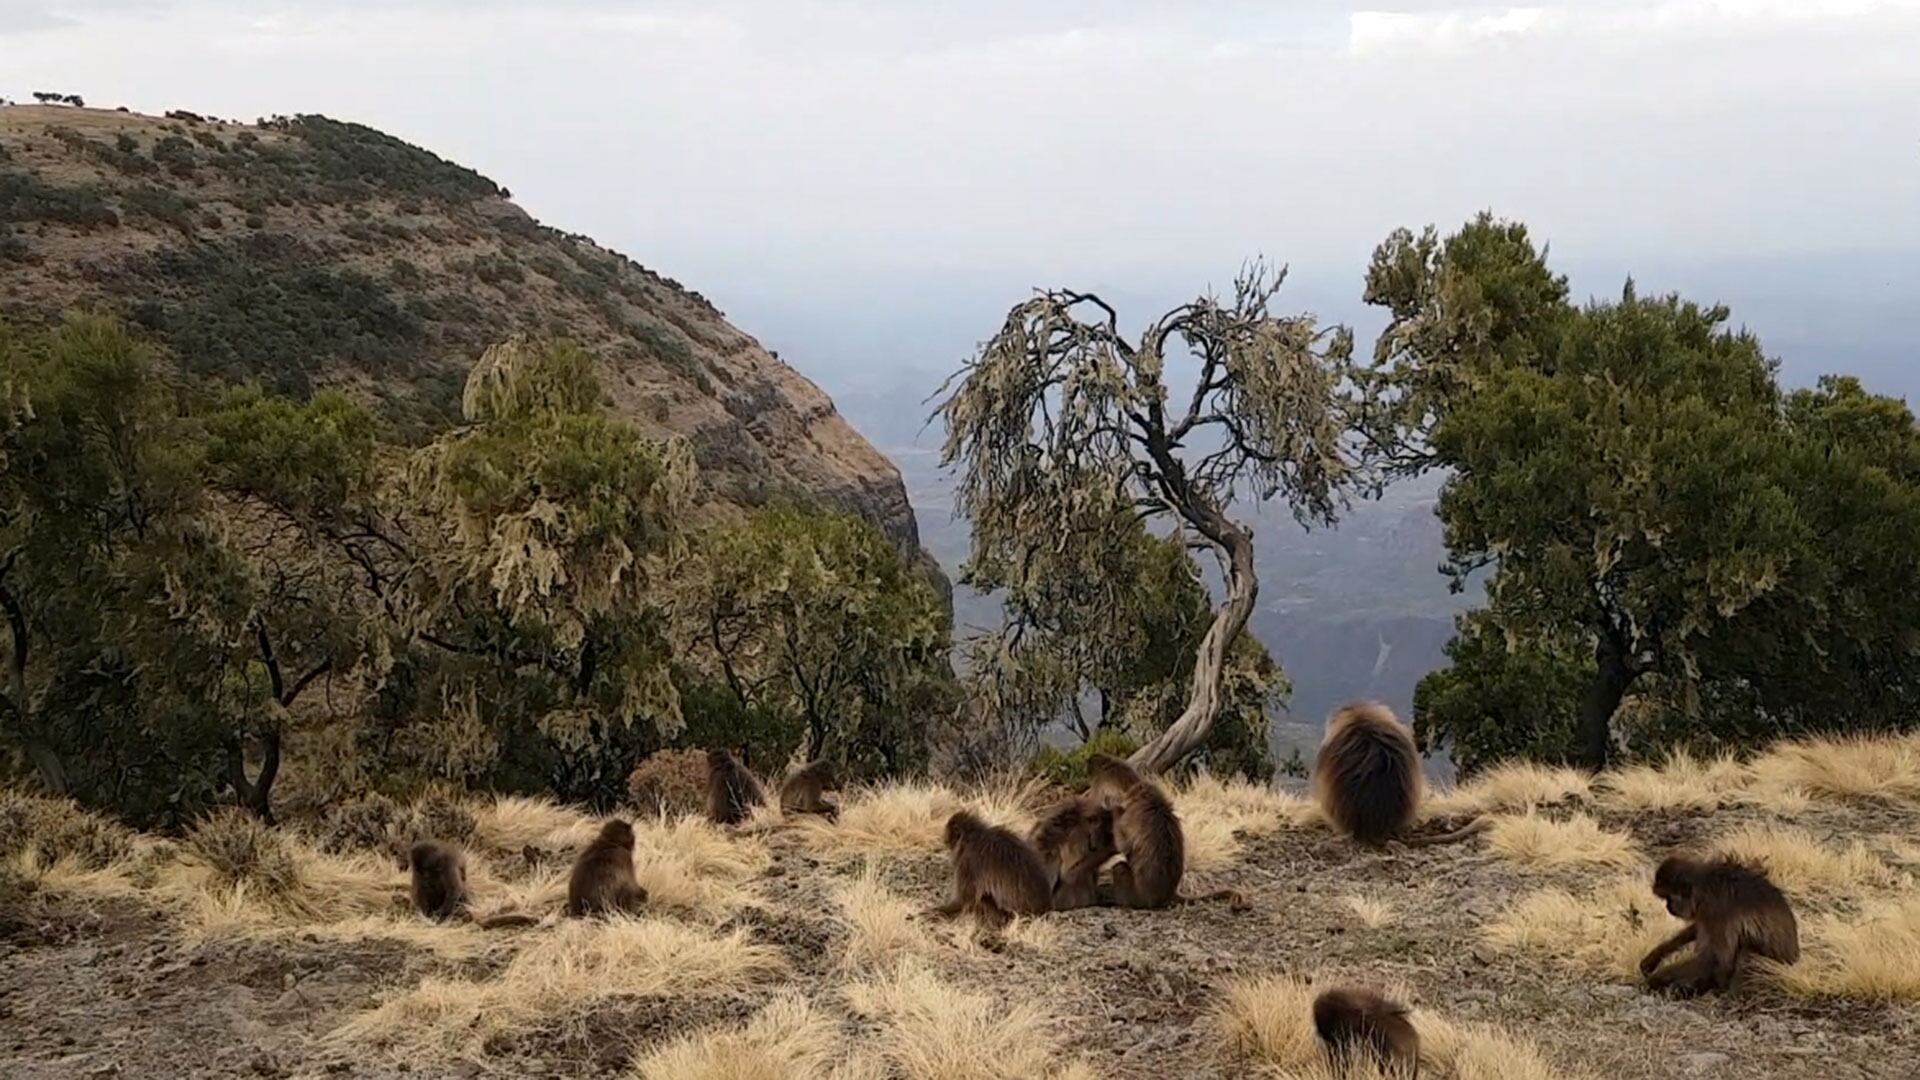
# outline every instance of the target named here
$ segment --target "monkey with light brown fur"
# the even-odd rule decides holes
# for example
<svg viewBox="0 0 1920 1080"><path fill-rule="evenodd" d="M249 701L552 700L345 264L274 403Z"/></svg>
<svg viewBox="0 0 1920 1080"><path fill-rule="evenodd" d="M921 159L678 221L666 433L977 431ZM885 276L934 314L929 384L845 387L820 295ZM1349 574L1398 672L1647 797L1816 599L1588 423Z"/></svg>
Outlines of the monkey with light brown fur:
<svg viewBox="0 0 1920 1080"><path fill-rule="evenodd" d="M993 930L1004 926L1011 917L1046 914L1052 908L1052 885L1041 857L1027 841L1008 829L987 825L973 812L962 810L950 816L944 832L954 875L953 898L933 912L948 919L964 912L974 915L981 925Z"/></svg>
<svg viewBox="0 0 1920 1080"><path fill-rule="evenodd" d="M631 824L617 819L606 822L597 836L577 858L571 871L568 889L567 915L577 917L618 912L639 913L648 898L647 890L636 881L633 857L635 837Z"/></svg>
<svg viewBox="0 0 1920 1080"><path fill-rule="evenodd" d="M1689 924L1648 953L1639 966L1652 989L1694 994L1710 990L1727 991L1733 986L1749 956L1759 956L1785 965L1796 962L1800 953L1797 922L1788 900L1761 869L1729 858L1673 854L1656 869L1652 890L1674 916ZM1662 962L1691 942L1695 952L1684 961L1661 971Z"/></svg>
<svg viewBox="0 0 1920 1080"><path fill-rule="evenodd" d="M1113 901L1121 907L1155 909L1197 900L1228 900L1236 911L1248 906L1245 897L1235 890L1223 889L1199 898L1181 897L1178 890L1185 868L1184 832L1176 811L1165 794L1124 760L1098 753L1089 756L1090 798L1112 810L1114 843L1123 861L1113 864Z"/></svg>
<svg viewBox="0 0 1920 1080"><path fill-rule="evenodd" d="M791 773L785 778L780 787L780 804L784 814L818 814L830 821L837 820L838 807L823 796L826 791L838 789L837 779L832 764L824 759L810 763Z"/></svg>
<svg viewBox="0 0 1920 1080"><path fill-rule="evenodd" d="M706 751L709 770L708 793L708 816L713 823L720 825L736 825L746 820L755 807L767 803L766 792L759 780L726 749L715 747Z"/></svg>
<svg viewBox="0 0 1920 1080"><path fill-rule="evenodd" d="M1347 1067L1360 1057L1391 1076L1417 1076L1419 1056L1419 1036L1408 1018L1408 1008L1374 991L1362 988L1333 988L1318 995L1313 1004L1313 1017L1316 1033L1339 1065Z"/></svg>
<svg viewBox="0 0 1920 1080"><path fill-rule="evenodd" d="M1100 870L1117 852L1112 811L1094 799L1075 796L1057 803L1034 827L1029 838L1045 864L1053 884L1052 904L1054 910L1068 910L1097 904Z"/></svg>
<svg viewBox="0 0 1920 1080"><path fill-rule="evenodd" d="M1440 835L1408 837L1425 790L1418 750L1411 733L1386 706L1375 702L1359 702L1342 707L1330 716L1313 773L1313 788L1324 815L1339 830L1362 844L1377 846L1394 841L1417 847L1456 842L1485 830L1491 823L1482 817L1460 829Z"/></svg>

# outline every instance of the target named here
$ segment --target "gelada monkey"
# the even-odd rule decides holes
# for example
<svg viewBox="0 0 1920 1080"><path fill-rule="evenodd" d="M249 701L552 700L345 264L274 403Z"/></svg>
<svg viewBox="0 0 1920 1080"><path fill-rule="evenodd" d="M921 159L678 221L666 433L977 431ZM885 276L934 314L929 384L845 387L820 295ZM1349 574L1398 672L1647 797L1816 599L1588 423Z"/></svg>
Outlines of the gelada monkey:
<svg viewBox="0 0 1920 1080"><path fill-rule="evenodd" d="M1096 753L1089 757L1089 797L1112 810L1114 843L1123 861L1112 866L1113 898L1119 906L1134 908L1158 908L1198 900L1228 900L1236 911L1248 906L1244 895L1227 888L1199 898L1180 897L1178 890L1185 867L1184 832L1171 802L1159 788L1145 780L1130 764L1112 756Z"/></svg>
<svg viewBox="0 0 1920 1080"><path fill-rule="evenodd" d="M637 883L633 862L634 832L630 823L618 819L606 822L598 835L577 858L571 872L568 889L567 915L576 917L615 912L639 913L647 898L647 890Z"/></svg>
<svg viewBox="0 0 1920 1080"><path fill-rule="evenodd" d="M826 791L837 789L838 785L832 764L824 760L812 762L789 774L782 783L780 789L780 804L784 814L818 814L830 821L837 820L838 806L823 797Z"/></svg>
<svg viewBox="0 0 1920 1080"><path fill-rule="evenodd" d="M1089 906L1097 903L1100 869L1118 850L1115 843L1112 811L1094 799L1075 796L1057 803L1034 827L1028 838L1041 857L1053 882L1052 905L1054 910L1067 910Z"/></svg>
<svg viewBox="0 0 1920 1080"><path fill-rule="evenodd" d="M1796 918L1787 899L1762 870L1727 857L1706 858L1679 853L1666 858L1656 870L1652 889L1674 916L1689 924L1648 953L1639 966L1651 987L1691 994L1710 990L1726 991L1732 987L1748 956L1759 956L1783 964L1796 963L1800 952ZM1691 942L1695 949L1688 959L1661 971L1662 962Z"/></svg>
<svg viewBox="0 0 1920 1080"><path fill-rule="evenodd" d="M1484 817L1450 833L1413 838L1406 835L1416 816L1425 787L1412 734L1386 706L1372 701L1344 705L1329 718L1313 774L1313 790L1325 816L1337 829L1363 844L1379 846L1393 839L1413 847L1456 842L1485 830L1491 824Z"/></svg>
<svg viewBox="0 0 1920 1080"><path fill-rule="evenodd" d="M1408 1018L1408 1008L1374 991L1362 988L1332 988L1318 995L1313 1004L1313 1017L1316 1033L1338 1063L1345 1067L1359 1058L1392 1075L1417 1076L1419 1053L1419 1036Z"/></svg>
<svg viewBox="0 0 1920 1080"><path fill-rule="evenodd" d="M933 913L948 918L964 913L972 914L985 927L998 930L1013 916L1039 915L1051 911L1052 885L1041 857L1026 840L1007 829L986 824L973 812L962 810L950 816L944 833L954 872L954 897Z"/></svg>
<svg viewBox="0 0 1920 1080"><path fill-rule="evenodd" d="M746 820L754 808L766 802L766 793L759 780L726 749L718 747L707 750L708 771L708 816L713 823L720 825L736 825Z"/></svg>
<svg viewBox="0 0 1920 1080"><path fill-rule="evenodd" d="M479 918L471 913L465 854L455 847L435 841L418 841L408 849L405 862L411 873L410 894L412 903L417 912L435 921L468 920L485 929L530 926L539 923L537 916L521 913L501 913Z"/></svg>

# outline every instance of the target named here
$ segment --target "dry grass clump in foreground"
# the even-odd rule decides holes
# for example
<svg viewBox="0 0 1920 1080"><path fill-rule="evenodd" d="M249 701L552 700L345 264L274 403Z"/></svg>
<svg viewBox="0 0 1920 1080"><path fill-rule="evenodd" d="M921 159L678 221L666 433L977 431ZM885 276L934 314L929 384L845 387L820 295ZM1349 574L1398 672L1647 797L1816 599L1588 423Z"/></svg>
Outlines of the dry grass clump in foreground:
<svg viewBox="0 0 1920 1080"><path fill-rule="evenodd" d="M748 883L764 871L772 860L763 841L747 835L729 835L701 818L687 816L634 821L636 878L649 892L649 904L682 910L704 918L722 918L747 904L751 898Z"/></svg>
<svg viewBox="0 0 1920 1080"><path fill-rule="evenodd" d="M472 844L478 850L516 857L526 848L564 849L582 847L591 841L601 824L600 819L547 798L504 795L494 797L478 806L472 813Z"/></svg>
<svg viewBox="0 0 1920 1080"><path fill-rule="evenodd" d="M839 887L835 892L836 920L845 931L846 943L840 962L847 969L860 969L931 950L934 942L924 923L916 919L917 909L911 902L887 889L880 881L876 869L870 865L860 875Z"/></svg>
<svg viewBox="0 0 1920 1080"><path fill-rule="evenodd" d="M844 795L837 823L807 814L794 823L810 850L826 859L853 861L876 855L923 854L943 850L945 824L953 812L970 808L992 824L1003 824L1022 832L1031 824L1033 807L1044 784L1039 780L1008 777L992 781L970 796L963 796L946 785L920 779L849 790Z"/></svg>
<svg viewBox="0 0 1920 1080"><path fill-rule="evenodd" d="M332 1038L387 1050L397 1057L449 1058L480 1053L490 1040L566 1023L579 1006L617 995L675 995L741 989L784 968L776 948L751 942L744 929L721 935L665 920L616 918L607 920L567 920L537 934L498 976L488 979L429 978L337 1028Z"/></svg>
<svg viewBox="0 0 1920 1080"><path fill-rule="evenodd" d="M1747 825L1723 837L1714 845L1717 850L1764 868L1773 882L1792 897L1796 894L1849 894L1901 884L1904 876L1893 871L1864 844L1857 841L1842 849L1829 848L1803 828L1773 825Z"/></svg>
<svg viewBox="0 0 1920 1080"><path fill-rule="evenodd" d="M1622 812L1682 810L1709 811L1728 805L1740 798L1751 777L1748 767L1729 755L1702 760L1679 750L1659 766L1645 765L1630 766L1602 774L1596 782L1600 804L1607 809Z"/></svg>
<svg viewBox="0 0 1920 1080"><path fill-rule="evenodd" d="M1261 835L1319 820L1319 810L1312 801L1297 795L1243 780L1223 780L1203 773L1172 794L1172 800L1184 830L1187 870L1202 871L1230 864L1239 857L1245 835Z"/></svg>
<svg viewBox="0 0 1920 1080"><path fill-rule="evenodd" d="M1920 801L1920 733L1900 736L1866 736L1819 738L1780 743L1751 762L1751 792L1756 801L1799 795L1840 798L1874 798L1893 801Z"/></svg>
<svg viewBox="0 0 1920 1080"><path fill-rule="evenodd" d="M650 1052L636 1062L631 1072L642 1080L854 1080L858 1077L885 1075L871 1063L839 1061L842 1043L838 1019L821 1011L797 993L784 993L770 1002L745 1025L735 1028L720 1028L677 1039Z"/></svg>
<svg viewBox="0 0 1920 1080"><path fill-rule="evenodd" d="M134 857L138 841L132 830L84 810L71 800L42 797L0 788L0 859L31 854L40 865L49 866L63 862L81 870L101 870Z"/></svg>
<svg viewBox="0 0 1920 1080"><path fill-rule="evenodd" d="M1503 815L1494 818L1487 842L1488 850L1521 865L1549 868L1580 866L1630 867L1640 862L1640 854L1629 834L1604 828L1587 814L1576 812L1565 820L1558 820L1531 811L1520 815Z"/></svg>
<svg viewBox="0 0 1920 1080"><path fill-rule="evenodd" d="M1341 902L1354 916L1359 925L1368 929L1380 929L1390 925L1397 919L1398 913L1391 903L1375 898L1356 895L1345 896Z"/></svg>
<svg viewBox="0 0 1920 1080"><path fill-rule="evenodd" d="M918 961L906 960L891 970L850 984L844 991L853 1011L877 1024L876 1050L894 1074L913 1080L1012 1080L1089 1078L1093 1075L1084 1065L1058 1062L1059 1040L1055 1020L1031 1002L1011 1002L993 993L972 991L942 980Z"/></svg>
<svg viewBox="0 0 1920 1080"><path fill-rule="evenodd" d="M1382 1077L1403 1077L1405 1073L1385 1072L1369 1064L1359 1063L1339 1070L1318 1041L1312 1022L1312 1002L1319 990L1339 983L1325 978L1314 982L1295 976L1282 975L1240 980L1229 985L1214 1017L1230 1057L1249 1064L1273 1080L1378 1080ZM1415 1009L1410 1018L1421 1039L1423 1068L1436 1068L1458 1080L1557 1080L1578 1075L1557 1067L1534 1045L1484 1025L1458 1025L1425 1010ZM1390 997L1405 1000L1394 988L1385 988Z"/></svg>
<svg viewBox="0 0 1920 1080"><path fill-rule="evenodd" d="M1515 810L1557 803L1571 799L1586 799L1591 794L1592 779L1589 774L1570 768L1545 766L1528 762L1507 762L1492 767L1456 787L1431 792L1421 805L1421 818L1443 818L1502 810Z"/></svg>
<svg viewBox="0 0 1920 1080"><path fill-rule="evenodd" d="M1906 897L1896 900L1870 902L1857 919L1830 914L1816 915L1807 926L1809 941L1798 964L1771 970L1774 981L1791 993L1810 997L1878 1001L1920 1001L1920 898Z"/></svg>
<svg viewBox="0 0 1920 1080"><path fill-rule="evenodd" d="M1678 930L1680 925L1650 893L1646 878L1636 875L1622 877L1584 889L1579 895L1559 887L1538 890L1487 926L1483 932L1490 943L1502 948L1537 952L1573 969L1619 981L1637 981L1639 960L1655 945Z"/></svg>

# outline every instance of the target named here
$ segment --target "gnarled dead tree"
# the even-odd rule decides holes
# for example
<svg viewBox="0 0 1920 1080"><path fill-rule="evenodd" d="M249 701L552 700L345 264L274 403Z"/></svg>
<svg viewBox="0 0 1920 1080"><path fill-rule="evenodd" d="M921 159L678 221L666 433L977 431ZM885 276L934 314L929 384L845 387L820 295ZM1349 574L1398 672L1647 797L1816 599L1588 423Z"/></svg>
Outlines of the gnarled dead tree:
<svg viewBox="0 0 1920 1080"><path fill-rule="evenodd" d="M950 382L937 411L948 427L942 463L960 470L957 503L973 524L971 572L1006 590L1009 634L1016 642L1026 630L1029 601L1101 566L1131 531L1112 527L1119 514L1170 524L1195 546L1213 552L1221 567L1226 593L1198 650L1186 706L1178 718L1133 758L1135 766L1162 772L1205 741L1220 707L1223 665L1253 608L1257 591L1252 531L1226 513L1235 497L1285 498L1301 523L1330 523L1352 494L1378 486L1369 448L1377 444L1364 374L1353 366L1351 331L1320 328L1312 316L1274 316L1268 308L1285 275L1255 263L1240 275L1228 302L1206 296L1167 311L1132 342L1119 332L1116 312L1096 295L1064 291L1044 292L1012 309L1002 327ZM1168 360L1196 368L1190 384L1169 395Z"/></svg>

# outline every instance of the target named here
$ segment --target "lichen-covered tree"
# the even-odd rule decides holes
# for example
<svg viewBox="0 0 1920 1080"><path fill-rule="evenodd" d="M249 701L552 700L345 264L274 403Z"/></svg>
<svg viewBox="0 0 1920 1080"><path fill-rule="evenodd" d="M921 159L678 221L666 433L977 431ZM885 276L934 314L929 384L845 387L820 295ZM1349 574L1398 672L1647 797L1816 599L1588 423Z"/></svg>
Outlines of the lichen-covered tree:
<svg viewBox="0 0 1920 1080"><path fill-rule="evenodd" d="M1185 706L1172 724L1133 756L1139 767L1161 772L1205 742L1219 712L1226 661L1254 606L1257 590L1252 532L1228 512L1234 498L1285 498L1301 522L1331 522L1347 497L1374 484L1370 450L1378 441L1365 386L1355 378L1348 331L1322 329L1311 316L1276 316L1270 308L1283 276L1256 265L1237 278L1231 298L1201 297L1157 317L1134 339L1120 332L1117 313L1096 295L1064 291L1045 292L1013 308L1001 327L953 380L938 408L948 430L942 462L959 471L958 504L972 524L972 564L1006 587L1010 638L1023 634L1031 598L1058 582L1081 580L1111 559L1132 534L1111 524L1128 515L1169 527L1217 557L1226 592L1196 650Z"/></svg>

